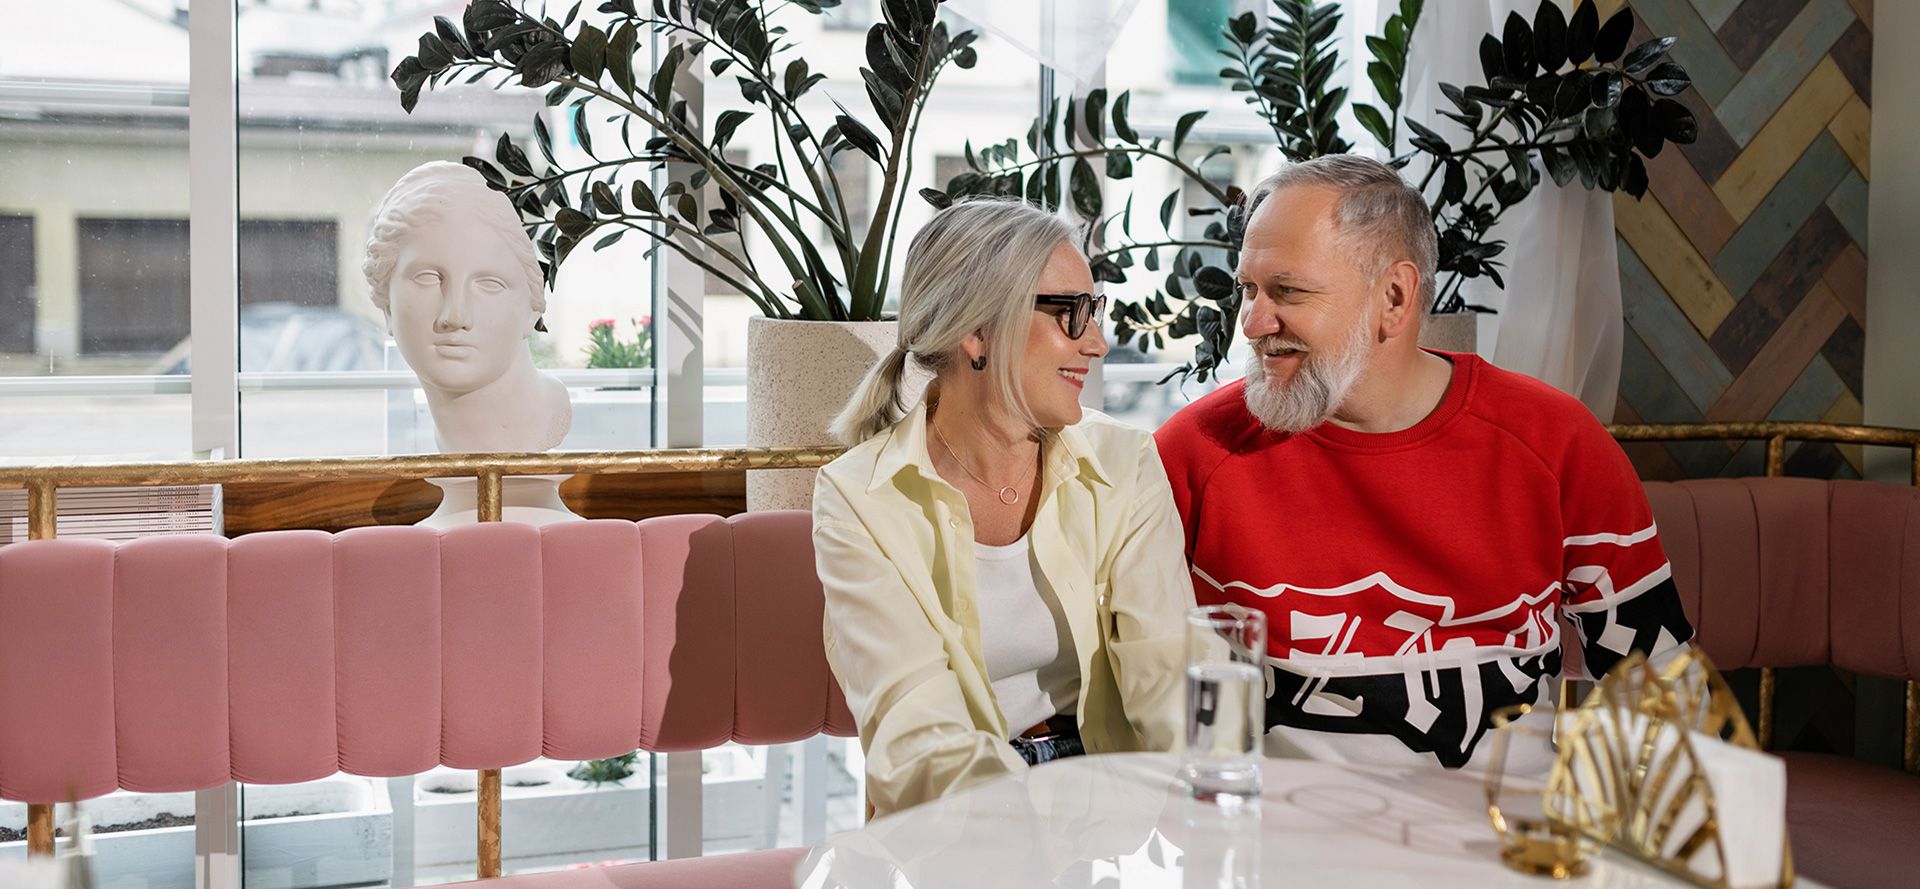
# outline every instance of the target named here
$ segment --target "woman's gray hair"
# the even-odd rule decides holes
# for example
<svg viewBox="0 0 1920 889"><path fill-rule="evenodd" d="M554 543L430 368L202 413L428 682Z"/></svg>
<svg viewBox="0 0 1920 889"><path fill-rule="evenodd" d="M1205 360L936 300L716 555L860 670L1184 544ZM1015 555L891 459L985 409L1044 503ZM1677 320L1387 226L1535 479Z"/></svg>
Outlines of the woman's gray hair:
<svg viewBox="0 0 1920 889"><path fill-rule="evenodd" d="M478 172L464 165L436 160L412 169L392 186L375 210L361 270L370 286L372 303L384 313L388 312L391 278L408 231L419 226L448 221L448 206L456 201L476 208L474 213L459 221L473 222L497 235L520 265L526 279L530 302L536 312L545 312L546 304L544 281L537 254L514 207L504 194L491 189Z"/></svg>
<svg viewBox="0 0 1920 889"><path fill-rule="evenodd" d="M1334 209L1336 235L1361 264L1360 269L1374 282L1394 263L1402 260L1413 261L1419 272L1421 306L1424 310L1434 302L1438 258L1437 235L1427 204L1418 190L1407 184L1393 167L1360 155L1344 154L1323 156L1285 166L1256 185L1248 217L1275 191L1292 186L1314 185L1332 188L1342 194Z"/></svg>
<svg viewBox="0 0 1920 889"><path fill-rule="evenodd" d="M1014 419L1036 429L1039 425L1020 386L1019 372L1026 348L1037 282L1054 250L1063 243L1073 245L1076 231L1066 219L1018 200L974 197L942 210L915 236L907 252L900 298L897 346L870 371L830 428L833 436L851 447L899 423L906 410L900 393L909 356L936 374L967 360L959 345L968 335L979 331L986 343L987 371L1001 407Z"/></svg>

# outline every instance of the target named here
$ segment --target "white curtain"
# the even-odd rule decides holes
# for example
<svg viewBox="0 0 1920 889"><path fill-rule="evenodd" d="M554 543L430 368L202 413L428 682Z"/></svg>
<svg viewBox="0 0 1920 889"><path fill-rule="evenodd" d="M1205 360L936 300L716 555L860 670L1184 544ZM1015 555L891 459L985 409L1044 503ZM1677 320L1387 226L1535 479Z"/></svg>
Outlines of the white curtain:
<svg viewBox="0 0 1920 889"><path fill-rule="evenodd" d="M1542 380L1583 401L1604 422L1611 421L1617 399L1624 325L1611 195L1583 189L1575 182L1562 189L1547 179L1528 199L1505 213L1492 235L1507 242L1504 292L1481 278L1468 291L1468 300L1497 309L1499 314L1481 316L1480 353L1498 365ZM1482 82L1477 48L1483 35L1496 32L1512 10L1531 20L1536 0L1428 0L1416 31L1405 84L1402 116L1416 118L1451 138L1459 132L1458 126L1435 113L1435 108L1452 108L1437 86L1442 82L1464 85ZM1377 33L1399 4L1393 0L1377 0L1372 33ZM1348 67L1364 69L1364 58L1348 54Z"/></svg>
<svg viewBox="0 0 1920 889"><path fill-rule="evenodd" d="M944 5L947 10L957 14L1085 88L1095 85L1106 63L1108 53L1140 0L949 0Z"/></svg>

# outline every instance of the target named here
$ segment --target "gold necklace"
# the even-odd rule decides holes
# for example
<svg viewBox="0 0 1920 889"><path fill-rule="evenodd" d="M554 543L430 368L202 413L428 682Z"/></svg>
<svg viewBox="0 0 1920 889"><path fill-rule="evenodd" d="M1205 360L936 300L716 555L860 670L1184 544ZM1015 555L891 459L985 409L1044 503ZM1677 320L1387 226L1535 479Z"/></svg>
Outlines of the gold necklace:
<svg viewBox="0 0 1920 889"><path fill-rule="evenodd" d="M996 489L993 485L974 473L941 434L936 423L929 417L929 424L936 439L966 474L982 486L989 489ZM997 497L1004 505L1016 505L1020 499L1019 491L1012 485L998 487L996 491ZM1027 473L1023 475L1019 481L1023 484L1030 477L1035 467L1030 465Z"/></svg>

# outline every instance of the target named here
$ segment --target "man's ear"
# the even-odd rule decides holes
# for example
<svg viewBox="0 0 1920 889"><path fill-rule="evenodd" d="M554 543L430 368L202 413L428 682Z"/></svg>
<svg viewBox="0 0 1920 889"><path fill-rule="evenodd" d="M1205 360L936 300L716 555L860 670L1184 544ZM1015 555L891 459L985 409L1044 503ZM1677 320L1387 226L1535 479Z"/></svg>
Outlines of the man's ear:
<svg viewBox="0 0 1920 889"><path fill-rule="evenodd" d="M1383 338L1393 338L1403 335L1425 310L1421 294L1419 270L1412 261L1402 260L1392 264L1379 278L1377 297L1386 305L1380 321L1380 333Z"/></svg>

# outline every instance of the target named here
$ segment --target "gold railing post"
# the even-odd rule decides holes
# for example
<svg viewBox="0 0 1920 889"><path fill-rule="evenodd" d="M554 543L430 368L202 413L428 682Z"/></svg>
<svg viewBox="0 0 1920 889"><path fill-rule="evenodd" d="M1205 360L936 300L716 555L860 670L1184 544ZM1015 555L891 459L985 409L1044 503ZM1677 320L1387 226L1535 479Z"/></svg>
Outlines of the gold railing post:
<svg viewBox="0 0 1920 889"><path fill-rule="evenodd" d="M1787 437L1785 434L1778 434L1768 438L1766 446L1766 465L1765 472L1768 477L1778 477L1784 474Z"/></svg>
<svg viewBox="0 0 1920 889"><path fill-rule="evenodd" d="M478 772L477 816L477 877L484 879L500 876L502 869L501 823L502 819L502 775L500 769L483 769ZM476 498L477 519L482 522L497 522L502 520L503 475L499 469L485 468L479 471Z"/></svg>
<svg viewBox="0 0 1920 889"><path fill-rule="evenodd" d="M57 498L55 485L45 481L37 481L28 485L28 522L29 540L54 539L57 531ZM50 804L30 804L28 808L27 835L28 851L31 856L51 857L55 848L54 806Z"/></svg>
<svg viewBox="0 0 1920 889"><path fill-rule="evenodd" d="M1906 683L1905 707L1904 766L1909 773L1920 775L1920 681L1910 680Z"/></svg>
<svg viewBox="0 0 1920 889"><path fill-rule="evenodd" d="M1759 747L1763 750L1770 750L1774 724L1775 671L1770 666L1760 670L1758 725L1756 729Z"/></svg>

